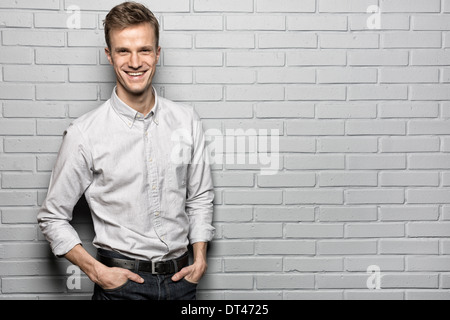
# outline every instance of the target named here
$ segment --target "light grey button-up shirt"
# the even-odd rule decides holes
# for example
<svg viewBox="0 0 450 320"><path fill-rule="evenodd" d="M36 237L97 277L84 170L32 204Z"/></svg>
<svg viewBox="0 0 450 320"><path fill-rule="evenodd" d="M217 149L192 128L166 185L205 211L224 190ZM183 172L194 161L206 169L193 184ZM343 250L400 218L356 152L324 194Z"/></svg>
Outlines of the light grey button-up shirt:
<svg viewBox="0 0 450 320"><path fill-rule="evenodd" d="M114 88L111 99L98 108L74 121L65 132L62 145L52 174L46 199L38 215L38 222L55 255L63 256L81 241L76 231L70 224L73 208L84 193L91 210L95 231L94 246L119 252L132 258L148 260L163 260L176 258L185 252L189 243L208 242L213 239L214 231L212 220L214 192L203 130L200 120L193 107L178 104L158 96L154 89L156 101L153 110L146 116L134 110L119 99Z"/></svg>

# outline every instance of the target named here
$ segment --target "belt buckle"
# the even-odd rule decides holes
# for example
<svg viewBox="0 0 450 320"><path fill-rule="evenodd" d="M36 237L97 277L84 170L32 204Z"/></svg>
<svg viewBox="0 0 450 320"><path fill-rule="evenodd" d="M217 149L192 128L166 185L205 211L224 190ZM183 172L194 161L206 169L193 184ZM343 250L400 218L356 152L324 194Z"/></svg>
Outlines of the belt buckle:
<svg viewBox="0 0 450 320"><path fill-rule="evenodd" d="M161 261L156 262L152 261L152 274L159 275L167 274L166 265L164 262L159 262Z"/></svg>

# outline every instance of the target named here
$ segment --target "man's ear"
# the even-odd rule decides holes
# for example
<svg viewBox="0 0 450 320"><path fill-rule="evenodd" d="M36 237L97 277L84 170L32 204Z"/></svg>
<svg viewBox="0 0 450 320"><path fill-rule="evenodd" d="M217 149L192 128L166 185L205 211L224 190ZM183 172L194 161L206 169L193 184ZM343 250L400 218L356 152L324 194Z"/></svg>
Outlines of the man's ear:
<svg viewBox="0 0 450 320"><path fill-rule="evenodd" d="M158 46L156 54L157 56L157 64L159 61L161 52L161 48L162 47Z"/></svg>
<svg viewBox="0 0 450 320"><path fill-rule="evenodd" d="M107 46L105 49L105 53L111 65L113 65L113 63L110 49Z"/></svg>

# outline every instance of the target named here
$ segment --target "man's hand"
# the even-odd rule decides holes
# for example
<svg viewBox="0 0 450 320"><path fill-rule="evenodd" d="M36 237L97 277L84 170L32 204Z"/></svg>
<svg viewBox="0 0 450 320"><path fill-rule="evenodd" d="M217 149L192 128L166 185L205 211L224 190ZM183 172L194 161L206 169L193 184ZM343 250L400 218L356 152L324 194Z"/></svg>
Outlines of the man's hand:
<svg viewBox="0 0 450 320"><path fill-rule="evenodd" d="M92 257L81 245L77 245L64 256L75 265L79 266L81 270L86 273L90 280L97 284L104 289L109 290L117 288L125 284L129 280L139 283L143 283L144 281L140 276L128 270L120 268L110 268L102 264Z"/></svg>
<svg viewBox="0 0 450 320"><path fill-rule="evenodd" d="M206 271L207 267L206 263L197 262L189 266L184 268L179 272L175 274L172 278L172 280L176 282L179 281L184 278L187 281L191 283L198 284L201 279Z"/></svg>
<svg viewBox="0 0 450 320"><path fill-rule="evenodd" d="M144 283L144 279L137 274L125 269L119 268L109 268L98 262L94 266L94 274L91 279L102 288L106 290L112 290L120 287L125 284L128 280L138 283Z"/></svg>
<svg viewBox="0 0 450 320"><path fill-rule="evenodd" d="M194 254L194 263L191 265L182 269L172 277L172 280L176 282L184 278L187 281L196 284L198 284L201 279L205 273L207 269L206 255L207 243L200 242L193 244Z"/></svg>

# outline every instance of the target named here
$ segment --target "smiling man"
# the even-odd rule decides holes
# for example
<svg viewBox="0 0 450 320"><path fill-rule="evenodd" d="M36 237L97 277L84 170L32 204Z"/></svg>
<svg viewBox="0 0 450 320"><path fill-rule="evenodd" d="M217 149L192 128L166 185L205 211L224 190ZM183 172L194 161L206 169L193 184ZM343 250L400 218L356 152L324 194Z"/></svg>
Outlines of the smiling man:
<svg viewBox="0 0 450 320"><path fill-rule="evenodd" d="M214 195L203 130L198 116L192 107L180 105L158 96L152 85L160 55L158 22L150 10L138 3L127 2L113 8L105 19L106 54L116 73L117 83L110 100L98 108L74 121L65 132L63 142L52 175L47 196L38 215L38 222L55 255L66 258L82 269L95 284L93 300L141 299L154 300L196 298L196 287L207 269L206 255L207 243L212 240L214 229L212 225L213 201ZM83 247L78 234L70 224L74 206L84 194L89 205L95 229L94 246L99 249L95 259ZM189 266L188 247L191 243L193 250L193 263ZM184 136L180 141L180 131Z"/></svg>

